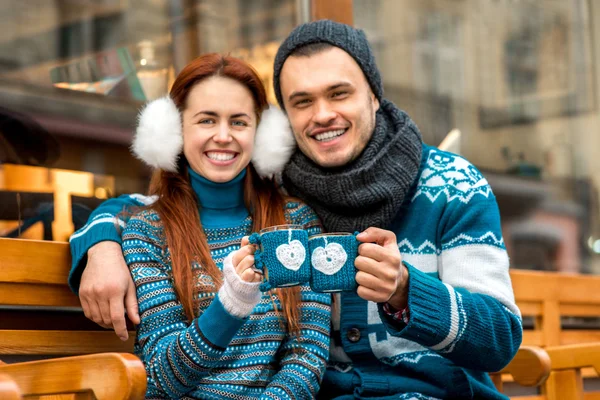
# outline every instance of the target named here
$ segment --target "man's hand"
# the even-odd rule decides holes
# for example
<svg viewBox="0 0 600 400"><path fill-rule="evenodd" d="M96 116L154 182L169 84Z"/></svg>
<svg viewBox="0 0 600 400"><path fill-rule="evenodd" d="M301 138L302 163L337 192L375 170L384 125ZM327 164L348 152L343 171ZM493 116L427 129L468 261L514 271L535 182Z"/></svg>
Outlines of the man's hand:
<svg viewBox="0 0 600 400"><path fill-rule="evenodd" d="M358 249L359 254L355 261L355 266L358 270L356 277L358 285L357 294L363 299L379 303L388 303L395 309L399 310L407 307L408 297L408 269L402 264L402 260L394 232L372 227L357 235L357 239L361 242Z"/></svg>
<svg viewBox="0 0 600 400"><path fill-rule="evenodd" d="M135 324L140 324L135 286L124 258L121 247L117 242L105 241L97 244L88 250L88 259L86 267L82 274L79 293L80 299L85 316L105 328L113 328L120 339L124 341L128 339L128 334L125 319L125 308L131 321Z"/></svg>

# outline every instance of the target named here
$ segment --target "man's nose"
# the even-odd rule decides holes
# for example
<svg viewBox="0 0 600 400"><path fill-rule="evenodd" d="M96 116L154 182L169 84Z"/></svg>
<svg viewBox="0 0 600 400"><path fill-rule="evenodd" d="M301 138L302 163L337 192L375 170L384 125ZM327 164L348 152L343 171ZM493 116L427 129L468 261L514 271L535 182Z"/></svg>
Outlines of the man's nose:
<svg viewBox="0 0 600 400"><path fill-rule="evenodd" d="M330 103L326 101L317 102L317 106L315 110L315 114L313 116L313 120L316 124L323 125L327 125L331 123L337 117L337 113L334 110Z"/></svg>

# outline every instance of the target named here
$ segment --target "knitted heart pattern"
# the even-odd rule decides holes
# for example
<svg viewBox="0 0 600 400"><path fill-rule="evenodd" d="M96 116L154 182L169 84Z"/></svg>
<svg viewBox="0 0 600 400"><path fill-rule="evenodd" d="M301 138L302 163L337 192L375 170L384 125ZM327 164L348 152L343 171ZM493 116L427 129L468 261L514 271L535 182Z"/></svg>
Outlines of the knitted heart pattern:
<svg viewBox="0 0 600 400"><path fill-rule="evenodd" d="M306 251L304 245L298 240L293 240L286 244L279 245L276 249L276 256L280 263L286 268L293 271L298 271L301 266L305 260L306 256Z"/></svg>
<svg viewBox="0 0 600 400"><path fill-rule="evenodd" d="M348 256L342 245L338 243L331 243L326 245L326 247L318 247L313 251L311 259L313 265L315 269L326 275L332 275L338 272L346 262Z"/></svg>

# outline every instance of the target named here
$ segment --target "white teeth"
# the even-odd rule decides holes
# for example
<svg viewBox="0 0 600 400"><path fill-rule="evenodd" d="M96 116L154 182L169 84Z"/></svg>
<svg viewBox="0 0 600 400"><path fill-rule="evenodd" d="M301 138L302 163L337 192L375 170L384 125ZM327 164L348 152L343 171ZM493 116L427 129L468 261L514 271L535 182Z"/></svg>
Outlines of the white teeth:
<svg viewBox="0 0 600 400"><path fill-rule="evenodd" d="M315 135L316 136L314 138L318 141L325 141L330 140L341 135L345 133L345 129L341 129L339 130L331 131Z"/></svg>
<svg viewBox="0 0 600 400"><path fill-rule="evenodd" d="M235 156L236 155L232 153L212 152L207 152L207 155L210 159L218 161L227 161L232 160Z"/></svg>

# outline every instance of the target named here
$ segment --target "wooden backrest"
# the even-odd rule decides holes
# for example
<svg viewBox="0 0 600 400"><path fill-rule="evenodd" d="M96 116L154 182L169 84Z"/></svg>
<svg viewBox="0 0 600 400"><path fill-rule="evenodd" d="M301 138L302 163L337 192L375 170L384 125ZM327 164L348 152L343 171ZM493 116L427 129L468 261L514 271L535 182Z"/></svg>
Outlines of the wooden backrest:
<svg viewBox="0 0 600 400"><path fill-rule="evenodd" d="M134 332L130 333L130 339L123 343L112 331L104 330L86 318L82 313L78 297L72 293L67 284L67 280L70 269L70 252L68 243L0 238L0 359L7 355L72 355L107 352L133 352Z"/></svg>
<svg viewBox="0 0 600 400"><path fill-rule="evenodd" d="M512 270L511 276L516 302L520 309L523 317L534 317L534 330L525 329L523 339L523 345L538 346L543 347L570 344L596 342L600 342L600 329L564 329L561 325L561 317L600 317L600 276L567 274L552 272L547 272Z"/></svg>
<svg viewBox="0 0 600 400"><path fill-rule="evenodd" d="M12 378L5 374L0 373L0 399L5 400L18 400L22 399L21 392L16 383Z"/></svg>

